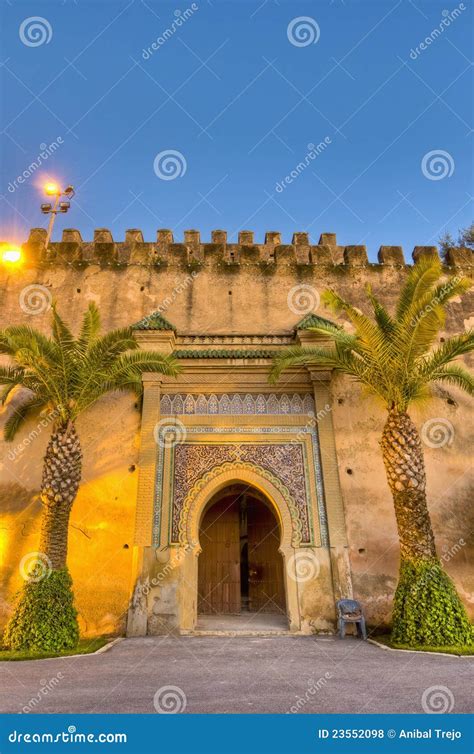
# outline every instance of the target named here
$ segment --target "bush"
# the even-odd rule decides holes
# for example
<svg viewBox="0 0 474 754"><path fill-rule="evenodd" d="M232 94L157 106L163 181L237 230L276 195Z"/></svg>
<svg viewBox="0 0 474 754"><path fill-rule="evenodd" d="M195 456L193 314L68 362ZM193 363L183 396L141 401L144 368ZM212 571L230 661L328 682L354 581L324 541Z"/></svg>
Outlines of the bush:
<svg viewBox="0 0 474 754"><path fill-rule="evenodd" d="M399 581L395 595L393 615L391 641L395 644L402 644L426 646L466 646L474 643L474 632L462 603L451 580L442 568L439 560L424 560L417 563L402 561Z"/></svg>
<svg viewBox="0 0 474 754"><path fill-rule="evenodd" d="M77 612L73 604L72 580L67 568L52 572L40 581L27 581L19 593L13 614L6 627L3 639L5 647L13 650L56 651L75 648L78 644L79 634L77 619Z"/></svg>

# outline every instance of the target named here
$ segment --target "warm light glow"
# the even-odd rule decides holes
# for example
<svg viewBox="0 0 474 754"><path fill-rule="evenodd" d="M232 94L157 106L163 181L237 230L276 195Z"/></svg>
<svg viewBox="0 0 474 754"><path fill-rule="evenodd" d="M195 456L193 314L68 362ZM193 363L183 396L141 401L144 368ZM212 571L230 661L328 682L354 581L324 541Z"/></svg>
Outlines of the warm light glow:
<svg viewBox="0 0 474 754"><path fill-rule="evenodd" d="M56 183L50 182L44 186L45 193L48 195L56 195L60 193L60 191L59 187Z"/></svg>
<svg viewBox="0 0 474 754"><path fill-rule="evenodd" d="M1 257L3 262L13 264L17 263L21 261L22 253L19 247L13 246L5 246L1 251Z"/></svg>

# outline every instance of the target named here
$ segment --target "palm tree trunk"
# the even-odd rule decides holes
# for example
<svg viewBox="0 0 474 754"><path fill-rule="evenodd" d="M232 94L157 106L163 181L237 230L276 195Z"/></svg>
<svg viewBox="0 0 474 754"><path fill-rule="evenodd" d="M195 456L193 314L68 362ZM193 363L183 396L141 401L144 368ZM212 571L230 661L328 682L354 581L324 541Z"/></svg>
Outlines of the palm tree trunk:
<svg viewBox="0 0 474 754"><path fill-rule="evenodd" d="M436 560L435 542L428 510L426 496L426 476L421 441L416 428L407 413L393 410L389 414L383 432L381 444L388 482L392 492L400 542L401 558L405 561L417 562L421 559Z"/></svg>
<svg viewBox="0 0 474 754"><path fill-rule="evenodd" d="M427 505L425 487L426 483L423 453L419 434L407 413L390 410L384 429L381 444L388 482L392 492L399 536L401 560L399 581L395 592L392 621L392 642L397 645L442 647L471 645L474 635L467 614L453 583L443 569L436 553L435 542Z"/></svg>
<svg viewBox="0 0 474 754"><path fill-rule="evenodd" d="M79 439L74 423L56 428L52 434L47 448L44 460L41 494L43 510L40 543L40 552L48 557L53 570L60 570L66 566L68 539L68 531L70 512L78 491L82 469L82 453Z"/></svg>

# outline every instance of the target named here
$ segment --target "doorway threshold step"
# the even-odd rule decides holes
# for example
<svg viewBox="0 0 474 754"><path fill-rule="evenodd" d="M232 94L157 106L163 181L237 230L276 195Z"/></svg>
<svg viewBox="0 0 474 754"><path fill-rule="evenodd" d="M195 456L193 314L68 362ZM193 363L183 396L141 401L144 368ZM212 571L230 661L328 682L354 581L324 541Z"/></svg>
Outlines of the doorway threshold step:
<svg viewBox="0 0 474 754"><path fill-rule="evenodd" d="M186 636L205 636L228 637L234 638L237 637L262 637L289 636L294 634L288 630L270 629L257 629L253 630L245 629L195 629L190 631L181 630L179 635Z"/></svg>

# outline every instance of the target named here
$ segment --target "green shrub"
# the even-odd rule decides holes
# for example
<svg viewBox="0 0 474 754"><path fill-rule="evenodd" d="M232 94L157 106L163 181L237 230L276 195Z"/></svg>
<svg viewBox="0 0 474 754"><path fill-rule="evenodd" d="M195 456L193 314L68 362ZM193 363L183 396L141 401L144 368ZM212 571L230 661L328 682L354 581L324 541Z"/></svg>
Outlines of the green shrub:
<svg viewBox="0 0 474 754"><path fill-rule="evenodd" d="M395 595L392 625L391 641L396 644L436 646L464 646L474 643L474 632L462 603L451 580L442 568L439 560L424 560L417 563L402 561L399 581Z"/></svg>
<svg viewBox="0 0 474 754"><path fill-rule="evenodd" d="M66 567L57 571L53 571L46 577L37 582L33 580L26 581L18 596L13 614L6 627L3 639L4 647L14 650L57 651L74 648L78 645L79 635L77 619L77 612L73 604L72 580Z"/></svg>

